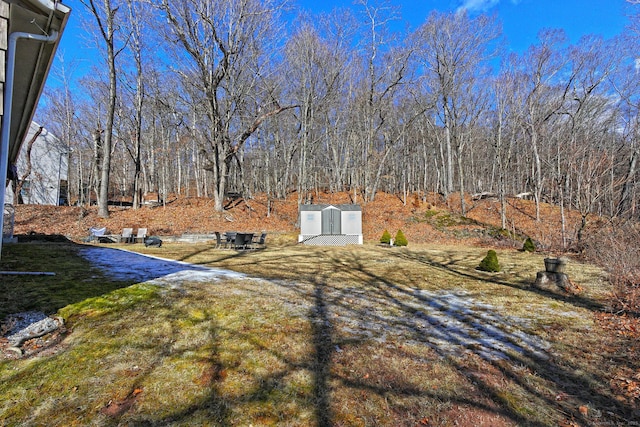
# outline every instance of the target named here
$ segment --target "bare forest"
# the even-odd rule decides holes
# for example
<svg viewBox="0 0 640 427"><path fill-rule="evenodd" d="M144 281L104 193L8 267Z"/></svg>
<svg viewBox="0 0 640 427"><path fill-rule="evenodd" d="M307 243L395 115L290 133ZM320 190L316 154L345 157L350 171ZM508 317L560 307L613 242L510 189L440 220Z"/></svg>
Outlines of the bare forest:
<svg viewBox="0 0 640 427"><path fill-rule="evenodd" d="M574 42L561 29L546 29L524 52L511 49L496 15L431 12L420 26L410 27L392 1L358 0L322 16L303 13L294 0L79 0L71 18L82 21L86 35L76 43L93 47L92 64L65 61L62 51L53 65L35 120L63 141L70 153L67 207L17 205L14 232L40 245L9 245L10 268L36 268L56 276L6 275L0 309L10 315L40 305L70 325L50 349L56 356L25 360L13 355L0 386L0 419L90 424L353 425L587 426L624 425L640 419L640 100L640 0L626 0L630 24L612 39L589 35ZM364 245L356 251L296 244L301 203L362 204ZM172 237L229 230L269 231L268 247L247 251L223 250L210 242L183 242ZM89 226L107 227L113 234L132 226L166 239L162 247L117 243L52 245L48 242L87 241ZM540 289L532 283L546 256L570 258L571 289ZM194 265L194 277L170 274L153 264L155 257ZM199 282L200 266L243 275ZM477 267L487 248L503 264L488 272ZM410 248L382 244L380 235L397 232ZM86 253L112 256L103 276ZM498 349L510 357L486 357L486 348ZM148 254L139 265L130 265L136 253ZM108 275L124 267L126 280ZM132 274L149 271L151 280Z"/></svg>
<svg viewBox="0 0 640 427"><path fill-rule="evenodd" d="M639 217L639 87L637 54L640 20L631 16L629 28L611 40L591 35L571 44L561 29L540 32L537 43L522 53L511 53L501 33L501 23L493 16L432 12L420 27L404 31L400 12L387 3L359 0L353 7L320 16L301 15L293 3L282 0L104 0L83 0L73 19L84 19L87 38L77 42L95 45L95 59L90 72L75 80L78 64L55 65L37 119L70 147L69 201L78 204L98 203L100 215L107 218L109 202L130 202L134 209L149 199L161 203L171 195L212 198L214 211L223 211L228 195L265 195L268 203L296 194L298 203L307 203L314 191L350 193L354 202L367 204L380 192L398 195L406 201L436 193L448 198L456 194L490 194L502 201L502 227L507 229L506 196L529 197L539 207L542 202L580 213L585 224L589 215L629 219ZM562 223L563 246L580 239L581 227L567 231ZM468 209L463 196L455 205L463 216Z"/></svg>

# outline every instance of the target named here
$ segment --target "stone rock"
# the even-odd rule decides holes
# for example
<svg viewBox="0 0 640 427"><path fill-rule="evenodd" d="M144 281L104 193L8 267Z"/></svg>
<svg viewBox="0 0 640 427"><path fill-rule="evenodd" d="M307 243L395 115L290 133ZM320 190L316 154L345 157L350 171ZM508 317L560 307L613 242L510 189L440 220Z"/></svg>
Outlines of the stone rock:
<svg viewBox="0 0 640 427"><path fill-rule="evenodd" d="M25 341L45 335L54 331L63 325L63 320L60 318L55 318L47 317L32 324L7 337L10 347L20 347Z"/></svg>

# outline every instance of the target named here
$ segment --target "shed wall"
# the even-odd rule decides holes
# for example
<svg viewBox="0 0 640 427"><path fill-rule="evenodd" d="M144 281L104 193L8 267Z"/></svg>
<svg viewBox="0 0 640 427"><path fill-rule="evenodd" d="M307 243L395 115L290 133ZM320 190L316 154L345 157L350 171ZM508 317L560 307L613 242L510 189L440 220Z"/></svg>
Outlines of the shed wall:
<svg viewBox="0 0 640 427"><path fill-rule="evenodd" d="M362 235L362 211L342 211L342 234L349 235Z"/></svg>
<svg viewBox="0 0 640 427"><path fill-rule="evenodd" d="M300 219L301 235L320 235L322 232L322 228L321 211L300 211Z"/></svg>

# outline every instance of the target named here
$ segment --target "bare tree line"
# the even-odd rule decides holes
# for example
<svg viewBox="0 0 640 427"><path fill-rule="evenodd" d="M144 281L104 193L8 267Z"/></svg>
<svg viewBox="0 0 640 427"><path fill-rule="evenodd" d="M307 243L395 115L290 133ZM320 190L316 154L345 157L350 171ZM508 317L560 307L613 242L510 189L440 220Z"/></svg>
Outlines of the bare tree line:
<svg viewBox="0 0 640 427"><path fill-rule="evenodd" d="M547 202L580 212L585 222L589 214L639 218L638 106L637 20L615 39L587 36L572 45L561 30L546 30L526 52L510 54L502 39L500 23L490 16L433 12L419 28L407 33L395 31L400 14L387 4L361 0L354 8L320 16L293 15L295 11L282 0L108 0L98 3L87 0L87 25L97 36L95 70L72 84L71 70L55 69L61 83L46 93L45 119L39 120L72 147L71 198L85 204L96 193L102 214L108 216L107 199L126 197L137 207L146 193L191 195L214 198L216 210L222 210L227 193L239 193L246 197L265 192L272 201L296 191L300 204L309 200L314 191L349 191L355 203L373 201L378 191L407 195L493 193L502 201L503 228L507 228L506 197L527 193L538 203ZM468 207L461 196L459 209L463 215Z"/></svg>

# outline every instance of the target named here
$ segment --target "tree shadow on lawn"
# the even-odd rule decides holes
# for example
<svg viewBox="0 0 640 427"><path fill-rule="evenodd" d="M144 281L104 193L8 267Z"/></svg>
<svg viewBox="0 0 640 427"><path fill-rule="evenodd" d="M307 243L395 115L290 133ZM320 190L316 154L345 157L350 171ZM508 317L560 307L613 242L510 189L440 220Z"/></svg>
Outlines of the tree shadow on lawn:
<svg viewBox="0 0 640 427"><path fill-rule="evenodd" d="M637 415L637 408L618 401L607 386L609 380L587 364L579 365L560 355L549 354L549 346L525 332L526 325L517 325L517 319L497 313L497 307L488 307L473 301L473 296L454 292L427 292L421 289L397 284L370 269L371 258L360 257L357 250L341 252L341 257L329 252L321 262L331 264L330 272L324 266L314 269L313 262L301 255L299 265L289 259L286 264L291 273L298 275L312 285L312 290L300 288L299 297L313 303L308 315L312 326L315 409L317 424L325 427L334 424L336 417L332 397L335 380L346 387L374 393L382 397L392 395L442 400L493 413L519 424L545 425L534 412L537 405L553 412L555 416L588 424L596 422L622 423ZM336 373L334 363L339 354L339 348L369 342L381 333L433 349L471 383L476 385L482 394L477 398L452 399L431 391L416 389L408 377L397 379L392 392L362 379ZM538 297L559 301L596 312L603 306L597 301L579 296L566 297L532 288L529 279L510 281L461 268L459 259L437 260L422 252L396 251L390 258L424 264L455 276L531 292ZM472 368L462 355L472 353L482 359L478 368ZM357 330L355 340L345 340L342 330L346 329ZM349 276L365 286L348 286L344 279ZM515 391L507 391L500 385L508 382ZM262 260L245 257L246 262L259 264ZM383 314L386 306L394 315ZM589 407L591 412L584 413L581 408ZM486 368L495 374L486 376ZM495 402L496 407L486 401Z"/></svg>
<svg viewBox="0 0 640 427"><path fill-rule="evenodd" d="M392 413L417 418L396 420L393 425L415 425L423 414L418 407L393 407L393 401L402 398L442 401L502 417L518 424L536 426L547 425L533 414L519 408L518 399L527 401L523 406L551 408L555 414L586 424L595 423L592 414L583 414L578 407L586 405L596 410L601 422L621 423L636 409L619 402L608 391L606 379L571 362L548 354L545 344L523 333L513 318L495 313L492 307L479 304L463 292L432 292L395 283L370 269L370 259L361 258L356 250L326 256L324 262L331 264L330 272L323 266L314 271L312 262L300 266L299 275L307 280L308 285L273 281L271 285L285 287L306 303L312 335L309 339L313 349L306 367L288 359L286 354L267 348L288 367L273 373L252 394L242 397L246 401L260 401L269 388L290 370L309 369L313 374L313 401L316 425L332 426L341 415L336 413L334 395L336 386L375 395L385 402L390 397ZM336 363L344 351L357 353L382 338L384 343L391 339L433 350L479 391L480 395L451 396L416 386L410 373L399 374L386 384L339 369ZM119 278L130 282L191 280L201 274L208 280L215 280L226 271L155 258L111 248L87 247L80 251L82 256ZM188 420L193 413L215 407L222 426L231 424L229 408L235 405L220 394L216 373L220 368L214 342L210 361L212 374L210 395L186 408L163 418L165 422ZM430 258L427 254L398 252L393 255L400 260L417 261L452 274L525 290L526 283L515 284L455 269L455 260L442 262ZM406 347L398 346L389 350L391 358L416 358ZM505 382L525 396L510 396L503 386ZM473 368L465 356L472 353L482 358ZM597 305L589 301L579 301L576 306L595 310ZM532 376L552 385L540 388L530 381ZM276 305L292 301L278 301L278 295L268 295ZM554 298L558 296L535 292L541 296ZM247 259L247 262L261 263L260 259ZM295 275L295 264L287 263ZM350 285L349 277L353 277L354 286ZM362 407L353 411L366 412ZM523 369L531 374L523 376Z"/></svg>
<svg viewBox="0 0 640 427"><path fill-rule="evenodd" d="M93 265L91 261L78 255L84 246L67 241L63 243L39 242L4 245L0 268L13 274L0 274L0 321L7 315L29 311L38 311L49 315L55 313L62 307L121 288L129 286L136 282L129 277L112 278L100 268Z"/></svg>
<svg viewBox="0 0 640 427"><path fill-rule="evenodd" d="M467 373L469 368L458 362L457 356L471 348L490 360L507 358L505 351L526 353L529 357L542 358L544 349L533 339L528 342L522 337L518 337L518 342L509 342L510 337L494 323L504 321L500 316L476 316L465 308L463 314L445 308L460 301L451 299L451 294L442 295L434 294L428 296L396 285L370 272L354 255L346 263L344 258L334 258L334 272L353 274L360 281L363 273L370 277L363 288L331 284L336 282L331 275L319 270L310 290L299 289L300 299L313 299L313 305L308 312L313 328L314 362L316 418L319 426L332 426L341 415L335 413L332 395L336 384L349 389L349 394L356 396L363 394L375 395L387 404L388 420L378 420L385 425L418 425L423 418L437 419L439 414L421 412L419 400L446 402L453 407L473 408L476 413L491 414L498 419L533 426L546 425L513 410L500 399L500 389L489 393L479 384L485 396L454 397L417 385L410 374L385 375L385 360L381 360L382 366L365 368L378 374L364 377L352 373L358 369L358 362L337 370L336 362L348 348L354 350L356 356L383 335L383 343L397 341L434 350L452 366L456 368L472 382L478 384L478 380ZM390 357L410 360L418 357L402 347L394 345ZM376 414L366 414L365 410L352 406L349 410L369 416L373 418ZM488 397L502 406L497 406L487 401ZM404 399L414 403L397 403ZM377 375L388 378L381 382ZM391 371L393 362L388 360ZM422 313L420 307L428 307Z"/></svg>
<svg viewBox="0 0 640 427"><path fill-rule="evenodd" d="M571 295L547 291L531 286L535 283L533 279L522 279L511 281L501 280L502 276L483 272L476 270L470 270L459 265L463 259L451 259L447 262L437 261L432 258L426 253L415 251L402 251L398 252L394 252L391 256L401 260L410 261L430 266L450 274L468 279L491 283L502 286L523 290L541 297L553 299L595 312L604 310L605 308L602 303L591 298L588 298L582 295ZM473 261L478 262L477 258L473 258Z"/></svg>
<svg viewBox="0 0 640 427"><path fill-rule="evenodd" d="M513 318L495 313L496 307L475 306L472 302L467 301L464 293L453 299L450 295L425 292L413 287L400 286L372 271L369 267L367 260L359 260L357 252L353 252L347 262L344 258L334 259L334 268L359 276L365 275L368 288L368 298L376 295L405 315L397 318L373 319L377 322L393 326L412 333L412 340L429 345L437 343L433 348L480 388L485 396L501 405L500 413L519 423L530 425L541 425L524 412L513 408L520 405L509 397L506 390L492 381L487 381L481 371L470 369L459 355L466 350L471 350L524 394L529 402L538 402L544 407L550 408L572 420L587 424L601 422L615 425L626 422L638 416L638 408L619 402L608 387L609 378L603 378L595 370L589 371L590 364L586 363L579 366L570 360L563 360L561 355L548 353L546 347L519 329ZM450 263L433 261L425 254L414 252L395 252L392 257L424 263L452 274L505 286L529 290L541 297L560 300L593 311L601 310L601 304L588 298L565 297L528 287L529 283L512 283L455 269L455 260ZM537 389L522 374L523 367L553 386L553 393L549 395L549 390ZM458 353L443 345L444 341L460 349ZM592 412L582 412L579 407L588 407Z"/></svg>

